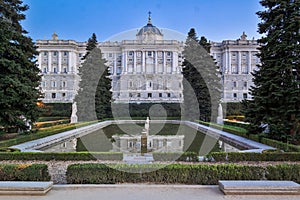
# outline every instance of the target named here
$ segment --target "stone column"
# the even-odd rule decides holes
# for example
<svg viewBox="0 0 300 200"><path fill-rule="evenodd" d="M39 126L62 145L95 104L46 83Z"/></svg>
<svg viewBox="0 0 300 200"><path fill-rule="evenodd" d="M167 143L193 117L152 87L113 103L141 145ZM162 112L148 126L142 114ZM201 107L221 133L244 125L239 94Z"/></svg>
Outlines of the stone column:
<svg viewBox="0 0 300 200"><path fill-rule="evenodd" d="M133 74L136 74L137 70L136 63L136 51L133 51Z"/></svg>
<svg viewBox="0 0 300 200"><path fill-rule="evenodd" d="M47 70L48 72L52 72L52 59L51 54L52 56L51 51L48 51L48 66Z"/></svg>
<svg viewBox="0 0 300 200"><path fill-rule="evenodd" d="M142 51L142 73L146 74L146 51Z"/></svg>
<svg viewBox="0 0 300 200"><path fill-rule="evenodd" d="M248 75L252 70L252 52L250 51L248 51Z"/></svg>
<svg viewBox="0 0 300 200"><path fill-rule="evenodd" d="M227 50L225 50L223 56L223 62L224 60L223 65L226 70L225 73L228 73L229 72L229 68L228 59Z"/></svg>
<svg viewBox="0 0 300 200"><path fill-rule="evenodd" d="M39 55L38 62L39 68L41 72L45 72L42 70L44 70L42 64L42 52L40 52Z"/></svg>
<svg viewBox="0 0 300 200"><path fill-rule="evenodd" d="M62 68L61 61L61 51L58 51L58 72L64 72Z"/></svg>
<svg viewBox="0 0 300 200"><path fill-rule="evenodd" d="M231 59L231 53L228 49L228 73L231 74L232 72Z"/></svg>
<svg viewBox="0 0 300 200"><path fill-rule="evenodd" d="M126 74L127 74L127 52L125 51L123 51L123 73Z"/></svg>
<svg viewBox="0 0 300 200"><path fill-rule="evenodd" d="M172 73L171 71L172 74L176 73L177 69L176 71L178 64L178 53L174 51L172 54L173 54L172 59L173 59L172 62Z"/></svg>
<svg viewBox="0 0 300 200"><path fill-rule="evenodd" d="M68 66L67 71L71 72L72 73L76 72L75 71L73 68L72 58L71 55L72 57L72 52L70 51L68 51Z"/></svg>
<svg viewBox="0 0 300 200"><path fill-rule="evenodd" d="M166 53L167 52L163 51L163 74L166 74L167 69L166 64Z"/></svg>
<svg viewBox="0 0 300 200"><path fill-rule="evenodd" d="M113 65L113 75L116 75L117 73L117 54L114 54Z"/></svg>
<svg viewBox="0 0 300 200"><path fill-rule="evenodd" d="M155 51L155 58L154 56L155 62L155 72L153 73L158 74L158 53L159 52Z"/></svg>
<svg viewBox="0 0 300 200"><path fill-rule="evenodd" d="M238 51L238 74L242 74L242 69L241 64L242 58L241 51Z"/></svg>

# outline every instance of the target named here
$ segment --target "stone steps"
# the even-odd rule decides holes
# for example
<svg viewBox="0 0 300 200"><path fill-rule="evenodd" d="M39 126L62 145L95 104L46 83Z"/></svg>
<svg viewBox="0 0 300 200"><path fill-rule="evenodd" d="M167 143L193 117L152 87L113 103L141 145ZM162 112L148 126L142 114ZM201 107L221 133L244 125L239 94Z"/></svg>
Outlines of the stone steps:
<svg viewBox="0 0 300 200"><path fill-rule="evenodd" d="M53 183L54 182L42 182L20 181L0 181L0 195L44 195L49 191L52 189Z"/></svg>
<svg viewBox="0 0 300 200"><path fill-rule="evenodd" d="M292 181L251 181L229 180L231 181L220 180L219 183L219 189L226 195L300 195L300 185Z"/></svg>

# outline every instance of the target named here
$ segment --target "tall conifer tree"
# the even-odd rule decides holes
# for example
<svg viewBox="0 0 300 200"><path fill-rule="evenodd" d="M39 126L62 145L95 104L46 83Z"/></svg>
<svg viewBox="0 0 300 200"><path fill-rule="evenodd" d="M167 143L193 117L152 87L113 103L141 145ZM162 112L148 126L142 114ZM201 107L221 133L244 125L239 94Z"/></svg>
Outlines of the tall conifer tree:
<svg viewBox="0 0 300 200"><path fill-rule="evenodd" d="M220 93L221 89L220 78L218 75L218 68L209 53L210 51L210 44L208 43L206 38L202 36L200 41L197 36L194 27L189 31L188 35L185 48L183 52L183 55L185 59L183 63L183 77L184 75L183 88L185 117L189 119L199 119L205 121L215 121L217 116L217 110L220 99ZM200 116L197 116L197 112L200 112ZM198 108L194 107L198 104Z"/></svg>
<svg viewBox="0 0 300 200"><path fill-rule="evenodd" d="M92 37L88 41L86 51L85 60L79 70L79 74L81 79L79 86L79 90L75 100L77 103L78 111L77 113L79 121L89 121L98 119L102 119L111 117L111 81L109 78L109 72L108 68L105 64L106 60L102 58L102 53L100 49L101 48L97 48L97 42L96 35L93 33Z"/></svg>
<svg viewBox="0 0 300 200"><path fill-rule="evenodd" d="M300 11L300 0L263 0L259 2L266 9L257 13L262 20L259 24L259 33L265 35L258 41L261 44L259 56L261 64L257 66L258 70L253 73L255 86L251 88L252 100L248 100L243 102L246 118L250 123L249 133L255 134L263 132L267 133L268 137L284 141L288 141L299 140L300 128L300 90L299 86L300 70Z"/></svg>
<svg viewBox="0 0 300 200"><path fill-rule="evenodd" d="M38 99L42 96L38 88L40 84L41 77L39 75L39 70L35 63L35 56L38 55L31 38L25 35L28 33L21 27L20 21L25 19L23 12L27 10L28 6L23 4L21 0L1 0L0 3L0 78L0 126L7 127L16 127L23 131L27 129L25 119L32 122L36 121L40 113L37 105Z"/></svg>

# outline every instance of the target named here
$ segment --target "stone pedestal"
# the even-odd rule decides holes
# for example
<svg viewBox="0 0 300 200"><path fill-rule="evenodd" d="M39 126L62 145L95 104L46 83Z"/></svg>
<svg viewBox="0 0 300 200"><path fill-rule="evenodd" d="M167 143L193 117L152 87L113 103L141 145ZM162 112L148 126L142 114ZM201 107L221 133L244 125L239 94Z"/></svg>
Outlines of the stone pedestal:
<svg viewBox="0 0 300 200"><path fill-rule="evenodd" d="M142 155L146 153L147 153L147 135L142 135L141 138L141 153Z"/></svg>

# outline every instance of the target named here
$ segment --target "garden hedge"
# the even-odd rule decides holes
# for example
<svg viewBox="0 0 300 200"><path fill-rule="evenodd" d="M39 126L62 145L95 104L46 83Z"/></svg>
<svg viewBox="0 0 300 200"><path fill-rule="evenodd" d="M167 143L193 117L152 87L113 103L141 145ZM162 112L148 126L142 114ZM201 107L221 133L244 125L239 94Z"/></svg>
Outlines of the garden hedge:
<svg viewBox="0 0 300 200"><path fill-rule="evenodd" d="M127 183L147 183L170 184L191 184L214 185L218 184L218 180L259 180L264 178L265 168L258 166L246 166L230 164L224 165L199 165L177 164L166 165L158 164L138 165L116 164L104 165L106 164L74 164L68 166L67 173L67 182L70 184L104 184Z"/></svg>
<svg viewBox="0 0 300 200"><path fill-rule="evenodd" d="M0 160L39 160L44 161L55 160L59 161L78 160L86 161L89 160L121 160L123 159L123 155L122 153L114 152L97 152L93 153L87 152L65 152L61 153L47 152L16 152L10 153L4 152L0 152Z"/></svg>
<svg viewBox="0 0 300 200"><path fill-rule="evenodd" d="M60 152L21 152L15 151L17 152L0 152L0 161L3 160L39 160L43 161L56 160L64 161L73 160L80 160L84 161L93 160L112 160L119 161L123 160L123 153L119 152ZM195 152L186 152L184 153L153 153L154 160L157 161L176 161L174 160L180 161L195 162L199 161L198 156Z"/></svg>
<svg viewBox="0 0 300 200"><path fill-rule="evenodd" d="M295 182L300 183L300 165L292 164L294 165L283 164L279 164L281 165L276 165L268 166L267 169L266 178L269 180L290 180Z"/></svg>
<svg viewBox="0 0 300 200"><path fill-rule="evenodd" d="M0 181L48 181L50 180L50 176L48 172L48 168L47 165L43 164L0 164Z"/></svg>
<svg viewBox="0 0 300 200"><path fill-rule="evenodd" d="M251 161L300 161L300 153L294 152L284 152L264 153L259 153L249 152L245 153L241 152L212 152L214 153L210 153L207 157L208 160L212 160L218 162L230 162Z"/></svg>

